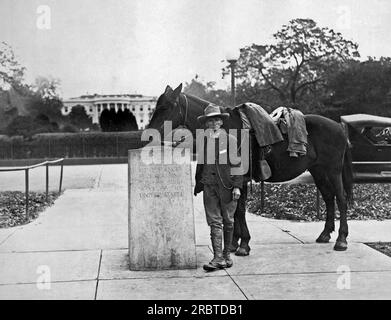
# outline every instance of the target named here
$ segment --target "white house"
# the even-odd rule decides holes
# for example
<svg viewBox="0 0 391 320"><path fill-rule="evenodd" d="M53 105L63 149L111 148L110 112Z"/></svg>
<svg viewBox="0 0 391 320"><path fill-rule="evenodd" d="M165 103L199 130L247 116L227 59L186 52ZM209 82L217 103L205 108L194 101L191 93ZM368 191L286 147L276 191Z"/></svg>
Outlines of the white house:
<svg viewBox="0 0 391 320"><path fill-rule="evenodd" d="M71 112L72 108L77 105L81 105L85 108L87 115L91 116L93 123L99 123L99 119L101 112L105 109L115 109L116 111L120 109L124 110L129 109L134 115L140 130L144 129L149 122L151 116L155 108L157 100L157 97L134 94L116 94L104 95L94 94L92 95L83 95L79 97L65 99L63 102L62 114L67 115Z"/></svg>

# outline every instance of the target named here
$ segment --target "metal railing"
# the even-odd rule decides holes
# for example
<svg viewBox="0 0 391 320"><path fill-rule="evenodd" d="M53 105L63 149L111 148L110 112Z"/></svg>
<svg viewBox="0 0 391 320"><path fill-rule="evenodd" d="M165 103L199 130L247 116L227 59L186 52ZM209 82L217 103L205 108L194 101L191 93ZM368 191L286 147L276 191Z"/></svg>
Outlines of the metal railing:
<svg viewBox="0 0 391 320"><path fill-rule="evenodd" d="M29 166L18 167L4 168L0 168L0 172L23 171L24 169L25 173L25 195L26 203L25 207L26 211L26 215L28 218L29 200L29 170L39 167L44 166L46 166L46 201L48 201L49 189L49 166L54 164L61 163L60 179L59 186L59 193L61 193L63 176L63 164L64 158L60 158L55 160L47 161Z"/></svg>

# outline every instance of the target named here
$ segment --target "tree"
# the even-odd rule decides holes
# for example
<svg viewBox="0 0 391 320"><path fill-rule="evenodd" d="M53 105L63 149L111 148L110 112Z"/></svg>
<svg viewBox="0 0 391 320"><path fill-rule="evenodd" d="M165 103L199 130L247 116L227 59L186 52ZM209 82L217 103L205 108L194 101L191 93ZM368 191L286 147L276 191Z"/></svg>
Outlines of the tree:
<svg viewBox="0 0 391 320"><path fill-rule="evenodd" d="M59 80L51 77L46 77L40 76L35 79L35 84L31 88L32 94L29 105L27 107L29 113L34 117L40 114L44 114L48 116L50 120L57 121L61 121L63 117L61 113L61 109L63 106L61 99L59 98L58 89L60 84Z"/></svg>
<svg viewBox="0 0 391 320"><path fill-rule="evenodd" d="M110 126L109 124L110 130L108 131L117 131L116 128L117 127L116 122L117 118L116 120L116 112L114 108L110 108L112 109L109 109L109 120Z"/></svg>
<svg viewBox="0 0 391 320"><path fill-rule="evenodd" d="M124 115L127 120L127 125L125 129L124 127L124 131L137 131L139 130L136 118L133 113L128 110L127 110L128 112Z"/></svg>
<svg viewBox="0 0 391 320"><path fill-rule="evenodd" d="M312 19L295 19L290 21L288 25L283 25L282 29L273 35L276 44L266 45L253 44L240 49L240 56L237 63L237 76L243 81L250 83L258 82L266 91L273 91L282 103L295 103L306 94L315 94L318 88L324 85L327 78L328 73L337 70L340 64L355 58L359 57L357 44L343 38L341 34L329 28L320 28ZM228 72L228 67L222 71L225 76Z"/></svg>
<svg viewBox="0 0 391 320"><path fill-rule="evenodd" d="M24 76L25 68L19 64L14 53L12 48L5 42L1 42L0 45L0 89L4 90L8 90L13 83L21 83Z"/></svg>
<svg viewBox="0 0 391 320"><path fill-rule="evenodd" d="M206 98L207 95L210 90L213 90L214 82L210 82L204 83L200 80L198 75L194 75L196 76L189 82L191 83L186 83L185 87L184 88L184 92L195 96L201 98Z"/></svg>
<svg viewBox="0 0 391 320"><path fill-rule="evenodd" d="M124 117L122 109L119 109L116 113L114 120L115 127L115 131L123 131L124 121Z"/></svg>
<svg viewBox="0 0 391 320"><path fill-rule="evenodd" d="M39 114L35 119L34 117L35 129L35 133L42 132L57 132L59 131L59 127L57 123L58 122L50 121L50 120L48 116L44 114Z"/></svg>
<svg viewBox="0 0 391 320"><path fill-rule="evenodd" d="M110 131L110 113L108 109L104 109L101 114L99 119L99 123L102 131L105 132Z"/></svg>
<svg viewBox="0 0 391 320"><path fill-rule="evenodd" d="M28 85L17 82L14 82L9 85L9 90L0 90L0 127L6 127L9 122L17 115L28 115L35 119L39 115L43 114L49 117L50 121L57 122L63 122L63 117L61 113L61 109L63 105L61 99L56 96L50 97L46 95L46 98L42 97L40 92L35 91Z"/></svg>
<svg viewBox="0 0 391 320"><path fill-rule="evenodd" d="M41 97L44 99L50 99L59 98L59 94L58 92L60 84L60 80L52 77L48 77L40 76L35 79L35 82L33 86L33 90Z"/></svg>
<svg viewBox="0 0 391 320"><path fill-rule="evenodd" d="M8 125L5 130L5 133L10 136L19 135L20 135L26 138L31 138L31 136L35 133L36 127L33 119L29 116L16 116Z"/></svg>
<svg viewBox="0 0 391 320"><path fill-rule="evenodd" d="M11 47L3 41L0 45L0 129L6 128L15 117L20 116L28 116L34 120L41 115L46 115L49 119L49 124L38 128L42 131L46 127L50 132L58 128L58 122L64 121L61 114L62 102L57 92L59 85L59 80L49 77L38 77L33 86L28 85L23 82L25 68L19 64Z"/></svg>
<svg viewBox="0 0 391 320"><path fill-rule="evenodd" d="M104 109L101 114L99 120L100 126L102 131L106 132L117 131L137 131L138 127L136 119L132 112L127 109L126 108L123 112L120 108L116 113L115 109Z"/></svg>
<svg viewBox="0 0 391 320"><path fill-rule="evenodd" d="M215 82L209 82L203 83L199 78L197 74L190 82L191 83L186 83L184 87L183 92L197 97L219 105L226 106L230 105L230 93L226 90L219 89L215 89Z"/></svg>
<svg viewBox="0 0 391 320"><path fill-rule="evenodd" d="M379 60L369 57L368 61L360 62L351 62L329 79L328 84L329 97L327 104L339 115L343 114L364 113L375 114L391 117L391 58L380 58Z"/></svg>
<svg viewBox="0 0 391 320"><path fill-rule="evenodd" d="M50 120L55 121L60 121L64 118L61 113L61 109L63 105L62 101L58 97L48 98L43 98L37 94L33 94L30 98L25 108L32 117L36 117L41 114L44 114L49 117Z"/></svg>
<svg viewBox="0 0 391 320"><path fill-rule="evenodd" d="M72 108L72 109L68 116L69 118L70 123L78 128L83 130L92 127L92 120L90 116L88 116L83 105L77 105L73 107Z"/></svg>

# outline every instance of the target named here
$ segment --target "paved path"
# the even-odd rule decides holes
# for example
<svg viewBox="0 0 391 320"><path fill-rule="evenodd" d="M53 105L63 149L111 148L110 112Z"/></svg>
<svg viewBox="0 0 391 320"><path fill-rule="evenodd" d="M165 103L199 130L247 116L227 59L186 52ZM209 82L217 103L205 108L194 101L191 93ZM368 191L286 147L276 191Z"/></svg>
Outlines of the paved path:
<svg viewBox="0 0 391 320"><path fill-rule="evenodd" d="M206 274L202 269L202 264L210 260L212 253L210 246L209 233L204 216L201 195L194 198L198 268L193 270L136 272L129 270L127 259L127 165L104 165L95 166L73 167L74 176L68 175L68 188L60 198L34 222L26 226L8 229L0 229L0 299L200 299L391 299L391 259L362 243L369 241L391 241L391 221L350 221L349 249L345 252L333 252L333 244L315 244L314 240L323 228L323 223L302 223L268 219L248 214L249 227L252 235L250 257L234 257L233 268ZM43 282L50 278L50 285ZM331 240L335 241L336 233Z"/></svg>

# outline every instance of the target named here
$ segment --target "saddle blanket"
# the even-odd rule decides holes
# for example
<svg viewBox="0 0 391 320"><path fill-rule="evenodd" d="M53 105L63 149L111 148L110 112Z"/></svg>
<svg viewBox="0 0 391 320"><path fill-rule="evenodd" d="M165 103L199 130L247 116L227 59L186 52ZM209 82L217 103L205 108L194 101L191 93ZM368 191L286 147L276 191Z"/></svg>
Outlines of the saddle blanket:
<svg viewBox="0 0 391 320"><path fill-rule="evenodd" d="M256 104L252 103L245 103L235 107L238 111L242 120L243 128L249 129L253 129L253 131L259 146L264 147L277 143L284 140L282 135L277 125L266 111L260 106Z"/></svg>

